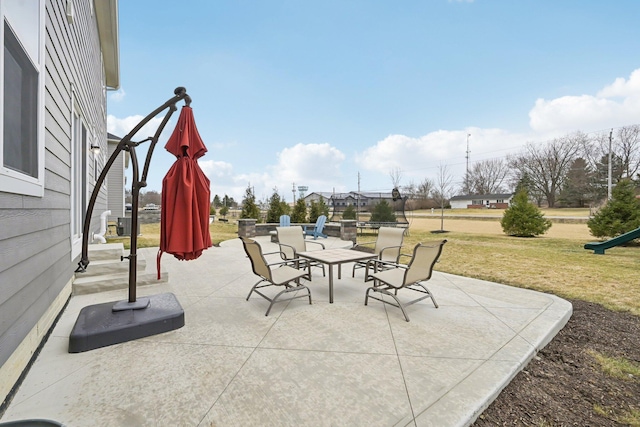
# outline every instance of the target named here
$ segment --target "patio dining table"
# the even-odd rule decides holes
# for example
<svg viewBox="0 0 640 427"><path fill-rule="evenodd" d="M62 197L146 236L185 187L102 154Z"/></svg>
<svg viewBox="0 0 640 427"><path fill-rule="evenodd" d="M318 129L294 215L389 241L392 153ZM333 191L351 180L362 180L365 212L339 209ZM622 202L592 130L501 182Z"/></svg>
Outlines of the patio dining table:
<svg viewBox="0 0 640 427"><path fill-rule="evenodd" d="M334 248L332 249L298 252L297 256L328 265L329 275L329 302L333 304L333 266L338 264L338 279L341 279L341 265L345 263L373 259L377 257L375 253L370 253L354 250L342 248ZM312 274L310 270L311 266L309 264L309 275Z"/></svg>

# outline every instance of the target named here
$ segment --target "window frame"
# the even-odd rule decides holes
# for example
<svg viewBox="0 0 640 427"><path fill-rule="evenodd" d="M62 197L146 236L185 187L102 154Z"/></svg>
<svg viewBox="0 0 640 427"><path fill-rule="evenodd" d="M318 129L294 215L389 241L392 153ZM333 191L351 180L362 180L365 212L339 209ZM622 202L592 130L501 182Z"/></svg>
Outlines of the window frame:
<svg viewBox="0 0 640 427"><path fill-rule="evenodd" d="M71 259L74 259L81 254L84 222L89 195L87 178L88 156L89 130L81 108L78 106L75 88L72 84L71 96L71 127L70 131L71 137L71 179L70 209L71 253Z"/></svg>
<svg viewBox="0 0 640 427"><path fill-rule="evenodd" d="M22 195L44 197L45 167L45 126L44 122L45 104L45 12L45 0L38 0L38 21L36 25L38 30L37 50L35 58L24 45L24 41L21 37L21 31L16 31L16 25L23 24L19 20L10 18L7 14L9 7L6 0L0 0L0 44L4 47L0 54L0 97L2 101L0 105L0 136L4 133L4 70L5 23L10 27L24 53L33 66L37 74L36 115L36 145L37 178L27 174L4 166L4 141L0 138L0 191Z"/></svg>

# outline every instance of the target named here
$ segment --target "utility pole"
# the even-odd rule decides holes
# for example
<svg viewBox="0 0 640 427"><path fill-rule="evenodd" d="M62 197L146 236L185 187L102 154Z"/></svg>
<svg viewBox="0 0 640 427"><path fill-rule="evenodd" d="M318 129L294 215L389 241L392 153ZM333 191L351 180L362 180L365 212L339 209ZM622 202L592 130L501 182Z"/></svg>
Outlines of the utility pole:
<svg viewBox="0 0 640 427"><path fill-rule="evenodd" d="M612 194L612 137L613 129L611 129L609 137L609 144L608 165L608 187L607 200L611 200Z"/></svg>
<svg viewBox="0 0 640 427"><path fill-rule="evenodd" d="M295 182L293 182L292 185L293 201L294 206L296 201L296 199L295 201L296 191Z"/></svg>
<svg viewBox="0 0 640 427"><path fill-rule="evenodd" d="M356 221L359 221L359 209L360 185L360 175L359 170L357 174L358 184L358 191L356 197Z"/></svg>
<svg viewBox="0 0 640 427"><path fill-rule="evenodd" d="M468 133L467 135L466 146L466 173L465 180L466 192L470 194L469 181L469 156L470 152L469 147L469 137L472 135Z"/></svg>

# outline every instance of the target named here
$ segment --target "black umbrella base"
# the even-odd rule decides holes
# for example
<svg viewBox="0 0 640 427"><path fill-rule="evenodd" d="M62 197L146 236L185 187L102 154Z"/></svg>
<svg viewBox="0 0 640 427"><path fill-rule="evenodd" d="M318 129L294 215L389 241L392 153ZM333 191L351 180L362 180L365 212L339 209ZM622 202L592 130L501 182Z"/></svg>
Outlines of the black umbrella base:
<svg viewBox="0 0 640 427"><path fill-rule="evenodd" d="M77 353L146 337L178 329L184 326L184 311L174 294L170 292L141 298L142 304L125 301L111 302L88 306L82 309L72 330L69 342L69 353Z"/></svg>

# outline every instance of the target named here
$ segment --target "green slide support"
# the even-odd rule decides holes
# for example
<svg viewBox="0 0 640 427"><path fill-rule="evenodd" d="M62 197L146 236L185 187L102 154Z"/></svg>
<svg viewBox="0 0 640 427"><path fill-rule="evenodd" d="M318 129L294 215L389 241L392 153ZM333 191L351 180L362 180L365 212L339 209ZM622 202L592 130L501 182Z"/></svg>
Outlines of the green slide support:
<svg viewBox="0 0 640 427"><path fill-rule="evenodd" d="M595 254L604 254L605 250L625 243L640 237L640 228L638 228L633 230L611 239L601 242L591 242L584 245L584 249L593 250Z"/></svg>

